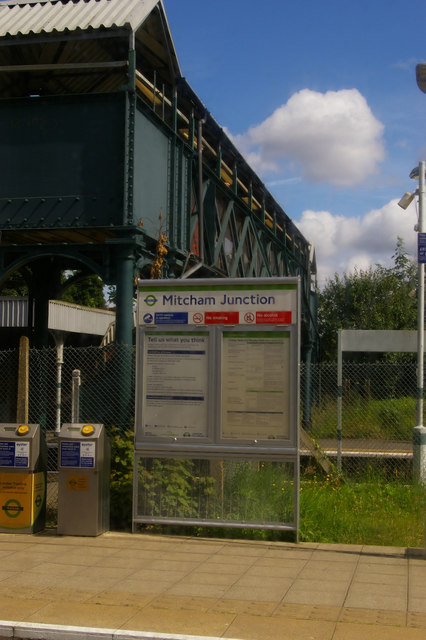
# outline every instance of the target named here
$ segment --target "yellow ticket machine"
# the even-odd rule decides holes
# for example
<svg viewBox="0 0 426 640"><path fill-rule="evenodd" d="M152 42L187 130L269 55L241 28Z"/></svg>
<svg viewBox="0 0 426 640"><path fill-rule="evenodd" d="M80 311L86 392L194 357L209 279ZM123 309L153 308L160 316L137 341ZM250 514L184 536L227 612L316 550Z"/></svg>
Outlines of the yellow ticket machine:
<svg viewBox="0 0 426 640"><path fill-rule="evenodd" d="M0 427L0 532L27 533L33 533L44 529L46 508L46 469L47 459L45 443L38 424L2 423Z"/></svg>

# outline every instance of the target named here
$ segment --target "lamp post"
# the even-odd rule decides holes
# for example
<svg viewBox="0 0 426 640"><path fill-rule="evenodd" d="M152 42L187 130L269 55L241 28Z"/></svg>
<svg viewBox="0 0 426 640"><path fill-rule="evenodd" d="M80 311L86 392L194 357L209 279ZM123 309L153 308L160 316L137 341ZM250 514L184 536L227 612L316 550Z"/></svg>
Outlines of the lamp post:
<svg viewBox="0 0 426 640"><path fill-rule="evenodd" d="M417 423L413 431L413 463L415 476L422 484L426 484L426 429L423 425L423 396L424 362L424 275L426 258L423 254L422 250L425 246L424 200L425 198L425 161L420 161L418 171L419 186L418 191L419 212L418 231L418 322L417 332L418 342L417 362L418 373ZM417 177L417 171L413 170L410 175L413 178Z"/></svg>
<svg viewBox="0 0 426 640"><path fill-rule="evenodd" d="M418 233L418 311L417 334L417 405L416 426L423 426L423 394L424 362L424 281L425 257L421 248L424 244L424 235L425 231L424 220L425 169L425 162L421 161L418 167L412 170L410 174L410 178L419 179L418 195L419 211L417 231Z"/></svg>
<svg viewBox="0 0 426 640"><path fill-rule="evenodd" d="M419 210L417 230L418 234L418 299L417 322L417 393L416 416L416 425L413 430L413 470L414 476L421 484L426 485L426 429L423 424L424 366L424 294L425 290L424 281L426 254L426 239L424 213L425 189L425 161L420 161L418 166L411 171L410 178L419 180L418 190L412 194L406 193L398 203L405 210L417 193L418 197Z"/></svg>

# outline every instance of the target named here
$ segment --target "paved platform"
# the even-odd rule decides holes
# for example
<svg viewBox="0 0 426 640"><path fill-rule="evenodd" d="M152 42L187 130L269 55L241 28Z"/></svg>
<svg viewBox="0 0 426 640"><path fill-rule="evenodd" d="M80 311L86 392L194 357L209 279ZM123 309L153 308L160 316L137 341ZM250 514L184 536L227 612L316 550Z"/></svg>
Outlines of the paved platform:
<svg viewBox="0 0 426 640"><path fill-rule="evenodd" d="M426 559L423 549L416 549L243 541L112 533L93 538L57 536L54 530L34 535L0 534L0 633L0 637L76 638L81 627L81 637L116 638L138 637L157 638L187 636L263 640L402 640L424 640L426 636ZM66 636L59 634L65 624L77 627Z"/></svg>

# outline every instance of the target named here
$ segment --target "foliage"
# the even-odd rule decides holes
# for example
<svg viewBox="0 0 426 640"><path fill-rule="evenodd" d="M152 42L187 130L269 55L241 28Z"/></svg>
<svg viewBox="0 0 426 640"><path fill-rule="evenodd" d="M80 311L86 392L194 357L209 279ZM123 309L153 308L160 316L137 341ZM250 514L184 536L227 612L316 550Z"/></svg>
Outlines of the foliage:
<svg viewBox="0 0 426 640"><path fill-rule="evenodd" d="M167 236L160 232L157 242L156 249L156 253L154 262L151 266L150 273L150 279L160 279L162 276L162 270L166 255L168 254L168 250L165 243L167 242Z"/></svg>
<svg viewBox="0 0 426 640"><path fill-rule="evenodd" d="M395 481L384 481L381 476L370 478L366 477L363 481L341 483L338 478L327 476L324 480L315 478L301 483L300 514L300 540L305 541L333 543L419 547L423 545L425 494L424 489L419 485L401 483L396 476Z"/></svg>
<svg viewBox="0 0 426 640"><path fill-rule="evenodd" d="M408 396L397 398L373 399L366 400L359 395L354 395L348 404L346 404L342 413L342 434L344 438L364 438L400 440L412 440L412 431L416 413L416 399ZM310 434L316 438L336 438L337 428L337 414L335 397L324 397L320 404L314 407L311 414L312 424Z"/></svg>
<svg viewBox="0 0 426 640"><path fill-rule="evenodd" d="M393 260L393 265L389 268L380 265L341 276L336 274L319 293L319 329L321 344L322 359L335 359L337 350L337 329L369 329L382 330L415 329L417 320L417 305L416 298L417 274L416 263L407 256L402 239L398 238Z"/></svg>
<svg viewBox="0 0 426 640"><path fill-rule="evenodd" d="M139 468L141 508L145 515L173 518L180 518L197 517L204 498L212 493L215 480L200 473L195 462L189 459L155 459L145 459Z"/></svg>
<svg viewBox="0 0 426 640"><path fill-rule="evenodd" d="M99 308L105 308L106 304L103 290L104 288L102 280L95 274L89 274L81 270L74 271L63 271L60 276L62 292L61 299L65 301L90 307ZM3 284L0 288L0 296L28 296L29 290L29 284L32 280L33 274L30 266L24 266L19 271L15 271Z"/></svg>
<svg viewBox="0 0 426 640"><path fill-rule="evenodd" d="M224 463L224 499L226 519L243 521L282 522L289 522L293 519L294 502L293 477L291 472L285 463L281 464L274 462L255 461L251 462L243 461L235 463Z"/></svg>
<svg viewBox="0 0 426 640"><path fill-rule="evenodd" d="M28 296L28 283L26 278L30 275L30 271L27 267L23 267L21 271L16 271L12 273L10 277L6 280L0 288L0 296L10 297L15 296L19 297L23 297Z"/></svg>
<svg viewBox="0 0 426 640"><path fill-rule="evenodd" d="M105 287L107 302L108 309L115 310L117 302L117 289L116 285L109 285Z"/></svg>
<svg viewBox="0 0 426 640"><path fill-rule="evenodd" d="M425 493L424 488L399 477L398 467L395 467L391 479L384 474L372 475L367 473L356 481L350 478L343 484L339 475L302 475L300 490L300 537L301 541L420 547L423 543ZM221 492L227 505L247 509L246 516L253 518L259 509L267 514L279 512L284 521L290 514L283 511L283 495L292 491L292 481L284 475L280 465L242 462L230 466L223 487L216 472L214 477L207 475L212 468L205 467L204 478L195 460L147 459L139 469L140 480L147 491L144 498L153 515L188 518L210 515L199 511L200 502L206 505L210 497L216 509L217 494ZM116 529L127 529L131 528L132 514L133 434L130 430L124 434L112 427L111 484L111 528ZM221 527L166 527L157 525L149 530L185 535L272 540L287 540L292 533L265 529L256 530L248 528L240 529ZM242 518L245 513L233 510L232 516Z"/></svg>
<svg viewBox="0 0 426 640"><path fill-rule="evenodd" d="M343 483L340 476L336 475L302 477L300 489L300 521L299 536L301 541L319 543L379 545L388 546L423 547L425 491L420 485L411 483L406 479L401 483L396 466L391 479L382 476L365 473L364 477ZM264 529L213 527L164 526L156 525L149 531L178 535L187 535L218 538L234 538L283 541L294 539L294 532ZM260 473L257 478L264 480L263 507L268 512L275 498L268 491L269 477Z"/></svg>
<svg viewBox="0 0 426 640"><path fill-rule="evenodd" d="M64 273L62 277L63 285L63 292L61 299L65 301L84 306L104 309L106 305L103 289L103 281L95 274L89 275L82 271L77 271L70 273Z"/></svg>
<svg viewBox="0 0 426 640"><path fill-rule="evenodd" d="M133 431L129 430L123 434L116 426L110 430L111 444L110 508L110 523L112 529L131 529L132 519L133 474L133 453L134 449L133 442Z"/></svg>

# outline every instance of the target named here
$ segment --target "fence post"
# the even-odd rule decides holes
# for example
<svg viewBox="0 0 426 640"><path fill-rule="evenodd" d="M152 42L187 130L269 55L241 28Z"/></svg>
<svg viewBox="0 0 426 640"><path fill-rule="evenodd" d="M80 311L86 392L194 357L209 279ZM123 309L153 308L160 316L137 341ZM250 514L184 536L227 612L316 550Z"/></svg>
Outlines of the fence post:
<svg viewBox="0 0 426 640"><path fill-rule="evenodd" d="M81 374L80 370L77 369L72 371L72 395L71 418L71 422L75 423L79 422L80 396Z"/></svg>
<svg viewBox="0 0 426 640"><path fill-rule="evenodd" d="M28 423L29 403L29 339L25 336L21 336L19 344L19 359L18 380L17 403L17 409L16 418L17 422Z"/></svg>
<svg viewBox="0 0 426 640"><path fill-rule="evenodd" d="M53 331L56 347L56 418L55 433L57 436L60 432L61 426L62 398L62 367L64 362L63 358L64 348L64 337L62 333L63 332Z"/></svg>
<svg viewBox="0 0 426 640"><path fill-rule="evenodd" d="M426 427L422 426L417 426L413 428L413 462L414 476L417 481L424 486L426 486Z"/></svg>
<svg viewBox="0 0 426 640"><path fill-rule="evenodd" d="M342 338L341 334L342 330L340 328L338 331L338 384L337 411L337 466L339 471L341 471L342 465L342 392L343 394L342 385L342 344L341 340Z"/></svg>

